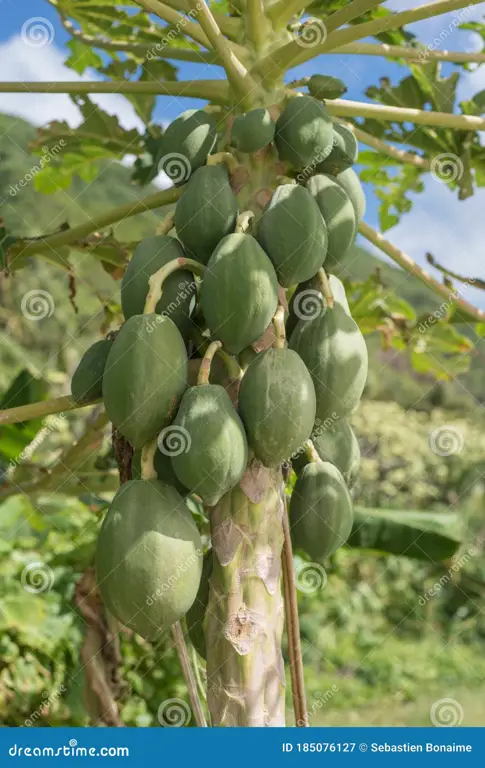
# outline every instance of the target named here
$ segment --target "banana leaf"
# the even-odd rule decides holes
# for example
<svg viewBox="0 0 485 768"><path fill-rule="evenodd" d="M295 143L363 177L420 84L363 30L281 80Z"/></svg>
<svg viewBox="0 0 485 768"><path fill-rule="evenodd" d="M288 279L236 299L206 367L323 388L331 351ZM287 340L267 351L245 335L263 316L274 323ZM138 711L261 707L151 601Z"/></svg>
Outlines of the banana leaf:
<svg viewBox="0 0 485 768"><path fill-rule="evenodd" d="M435 563L447 560L458 550L461 542L461 528L458 516L450 513L409 510L395 510L354 507L354 524L347 545L353 548L373 550L382 553L397 555Z"/></svg>

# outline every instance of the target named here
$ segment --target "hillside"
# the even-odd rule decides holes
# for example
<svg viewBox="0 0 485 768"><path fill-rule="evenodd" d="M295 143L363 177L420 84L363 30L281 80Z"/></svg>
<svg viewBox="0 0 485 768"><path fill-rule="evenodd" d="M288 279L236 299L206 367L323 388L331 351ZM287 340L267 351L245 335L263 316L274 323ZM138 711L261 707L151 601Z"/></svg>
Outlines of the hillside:
<svg viewBox="0 0 485 768"><path fill-rule="evenodd" d="M0 283L4 308L0 310L0 326L4 331L0 346L0 389L5 387L19 369L27 364L31 369L59 382L61 389L66 376L81 352L94 338L98 338L110 316L104 308L107 303L114 309L119 302L119 285L104 271L93 257L85 253L74 255L76 263L75 308L69 300L69 286L66 274L45 262L36 259L29 268ZM138 188L131 183L129 169L116 162L104 163L98 175L90 185L77 178L69 188L49 195L36 192L32 181L27 181L39 158L29 152L29 144L35 137L36 129L26 121L0 114L0 213L12 235L33 236L53 232L66 222L73 226L93 214L140 198L153 191L154 187ZM434 386L432 381L419 378L412 373L403 355L384 355L380 350L380 339L368 338L371 355L371 366L367 395L375 399L396 400L406 407L429 408L435 401L457 408L474 406L474 399L485 400L482 372L485 357L483 353L476 356L470 373L459 383ZM434 294L418 281L360 247L356 247L356 258L352 258L352 279L364 279L379 267L383 283L410 302L420 312L429 312L439 304ZM20 311L21 298L30 290L48 291L53 297L55 312L40 323L25 320ZM135 240L154 233L162 215L161 210L134 217L114 229L121 238Z"/></svg>

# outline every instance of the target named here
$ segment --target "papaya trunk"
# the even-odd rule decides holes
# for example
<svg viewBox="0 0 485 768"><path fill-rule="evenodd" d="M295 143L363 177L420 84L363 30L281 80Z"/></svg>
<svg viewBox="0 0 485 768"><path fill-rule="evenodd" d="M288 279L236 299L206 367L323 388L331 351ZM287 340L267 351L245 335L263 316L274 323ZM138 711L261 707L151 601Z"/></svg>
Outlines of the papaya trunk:
<svg viewBox="0 0 485 768"><path fill-rule="evenodd" d="M223 497L210 513L213 553L213 569L206 623L208 702L213 726L233 727L284 726L285 679L281 645L284 615L281 587L281 555L283 543L281 485L281 472L268 472L269 483L263 492L250 492L255 501L250 500L239 485Z"/></svg>

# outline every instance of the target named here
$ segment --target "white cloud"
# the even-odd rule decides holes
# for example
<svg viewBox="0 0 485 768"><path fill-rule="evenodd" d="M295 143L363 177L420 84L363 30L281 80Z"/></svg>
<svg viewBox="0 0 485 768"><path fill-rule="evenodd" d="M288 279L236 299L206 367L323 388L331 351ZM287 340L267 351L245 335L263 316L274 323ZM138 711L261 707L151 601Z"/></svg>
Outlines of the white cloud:
<svg viewBox="0 0 485 768"><path fill-rule="evenodd" d="M410 255L417 262L428 269L436 278L441 279L441 275L427 264L425 254L430 251L440 263L450 269L468 277L484 277L483 256L484 247L482 225L485 206L485 190L478 190L474 196L465 201L459 201L456 192L451 191L445 183L436 180L430 176L426 176L424 193L413 195L413 209L402 218L399 224L384 235L387 239ZM485 293L477 289L467 288L466 299L481 306L485 305Z"/></svg>
<svg viewBox="0 0 485 768"><path fill-rule="evenodd" d="M21 37L15 36L0 45L0 70L4 81L74 81L98 79L93 71L87 72L81 77L63 64L67 54L52 44L37 47L27 44ZM38 93L34 94L18 94L0 93L0 112L21 117L37 125L44 125L53 120L66 120L73 128L81 122L80 111L67 95ZM117 115L122 126L128 129L135 127L143 130L143 125L130 104L123 96L115 94L93 95L91 99L108 112Z"/></svg>

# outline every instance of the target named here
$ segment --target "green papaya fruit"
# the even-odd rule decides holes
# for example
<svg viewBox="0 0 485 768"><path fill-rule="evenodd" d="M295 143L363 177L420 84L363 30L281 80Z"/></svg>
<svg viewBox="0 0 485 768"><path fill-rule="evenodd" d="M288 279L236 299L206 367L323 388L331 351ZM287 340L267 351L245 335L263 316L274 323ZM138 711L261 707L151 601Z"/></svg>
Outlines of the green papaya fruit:
<svg viewBox="0 0 485 768"><path fill-rule="evenodd" d="M186 621L188 634L191 641L198 654L204 659L206 659L206 648L204 624L205 615L209 601L210 583L213 567L213 553L211 549L204 555L201 579L196 598L186 615Z"/></svg>
<svg viewBox="0 0 485 768"><path fill-rule="evenodd" d="M187 110L178 116L166 129L161 141L161 158L159 167L171 180L177 186L187 182L192 173L200 167L204 165L216 142L217 138L216 122L214 116L202 110Z"/></svg>
<svg viewBox="0 0 485 768"><path fill-rule="evenodd" d="M327 152L332 144L333 133L331 116L321 102L310 96L300 96L292 99L287 105L281 114L276 124L275 143L280 159L290 163L298 170L317 164L319 155Z"/></svg>
<svg viewBox="0 0 485 768"><path fill-rule="evenodd" d="M125 272L121 285L121 302L125 320L136 314L143 314L145 303L149 288L149 278L162 267L172 261L186 256L180 243L176 238L164 235L158 235L144 240L137 246ZM191 325L191 307L194 303L196 298L196 285L193 274L187 270L180 270L168 276L163 285L163 294L156 306L156 313L169 316L178 328L185 340L188 336Z"/></svg>
<svg viewBox="0 0 485 768"><path fill-rule="evenodd" d="M230 353L238 354L246 347L260 338L270 323L278 305L278 285L276 273L270 260L255 238L247 234L233 233L222 239L216 248L208 263L200 294L201 305L205 320L214 337L221 340Z"/></svg>
<svg viewBox="0 0 485 768"><path fill-rule="evenodd" d="M322 162L318 164L316 170L320 173L325 173L332 176L336 176L343 171L348 168L358 160L358 142L353 132L345 125L334 123L333 128L333 142L331 150L328 155Z"/></svg>
<svg viewBox="0 0 485 768"><path fill-rule="evenodd" d="M248 441L256 456L268 467L273 467L291 456L310 436L314 422L315 410L315 390L309 373L299 355L288 349L271 348L259 354L249 366L242 380L239 393L239 409L248 437Z"/></svg>
<svg viewBox="0 0 485 768"><path fill-rule="evenodd" d="M365 195L359 178L353 168L349 168L335 176L335 181L340 184L347 194L354 208L357 223L358 225L365 215L366 205Z"/></svg>
<svg viewBox="0 0 485 768"><path fill-rule="evenodd" d="M332 99L339 98L347 92L347 87L342 80L331 76L319 74L316 74L311 76L307 84L310 95L319 100Z"/></svg>
<svg viewBox="0 0 485 768"><path fill-rule="evenodd" d="M325 267L327 271L332 271L336 267L340 267L354 242L357 228L354 208L344 189L331 177L319 173L308 180L306 186L317 205L326 223L328 235L328 249Z"/></svg>
<svg viewBox="0 0 485 768"><path fill-rule="evenodd" d="M184 497L188 496L188 491L180 482L176 476L171 461L171 456L170 447L167 446L166 439L162 432L158 439L159 445L162 441L163 453L158 447L154 455L153 465L158 480L168 485L172 486ZM137 449L133 454L132 461L132 479L141 479L141 449Z"/></svg>
<svg viewBox="0 0 485 768"><path fill-rule="evenodd" d="M96 563L97 581L103 602L116 619L148 640L155 639L186 614L194 601L199 587L202 567L202 542L194 521L180 494L173 488L156 480L133 480L124 484L115 496L105 517L97 540Z"/></svg>
<svg viewBox="0 0 485 768"><path fill-rule="evenodd" d="M185 436L185 449L172 455L172 465L175 473L180 481L190 492L199 495L207 506L214 506L222 496L234 487L240 480L246 468L248 453L247 441L242 422L234 407L226 390L218 385L205 384L192 387L184 393L173 427L181 431Z"/></svg>
<svg viewBox="0 0 485 768"><path fill-rule="evenodd" d="M314 446L318 454L323 461L329 461L339 469L349 488L353 487L357 479L360 466L360 449L358 441L347 419L344 418L329 426L317 423L314 427L311 437ZM295 458L292 463L296 472L300 473L307 462L303 454Z"/></svg>
<svg viewBox="0 0 485 768"><path fill-rule="evenodd" d="M174 222L177 234L188 254L203 264L207 264L212 253L221 239L228 234L234 231L238 212L237 199L231 189L226 168L220 165L201 167L193 174L176 206Z"/></svg>
<svg viewBox="0 0 485 768"><path fill-rule="evenodd" d="M230 139L230 144L240 151L247 153L253 153L259 151L273 141L275 132L275 124L270 115L269 110L262 108L258 108L242 115L236 117L231 128Z"/></svg>
<svg viewBox="0 0 485 768"><path fill-rule="evenodd" d="M171 422L181 397L188 384L188 367L186 350L182 336L171 319L161 315L133 315L121 328L109 353L103 377L103 398L108 416L114 425L135 449L140 448Z"/></svg>
<svg viewBox="0 0 485 768"><path fill-rule="evenodd" d="M113 344L113 340L104 339L96 342L87 349L80 361L73 375L71 383L71 394L74 401L78 403L87 402L102 398L102 385L103 375L108 355Z"/></svg>
<svg viewBox="0 0 485 768"><path fill-rule="evenodd" d="M352 529L353 519L352 499L343 477L335 465L329 462L312 462L305 467L295 483L290 503L290 527L293 546L306 552L313 560L318 561L332 554L347 541Z"/></svg>
<svg viewBox="0 0 485 768"><path fill-rule="evenodd" d="M334 297L334 307L310 320L299 320L291 335L289 346L299 354L310 372L315 387L317 408L316 415L321 422L347 417L358 404L366 382L368 363L367 349L362 333L350 314L342 283L332 274L329 279L330 288Z"/></svg>
<svg viewBox="0 0 485 768"><path fill-rule="evenodd" d="M325 222L315 201L309 191L302 186L289 184L278 186L269 204L258 221L256 237L274 265L280 283L284 288L312 278L324 263L327 253L327 230Z"/></svg>

